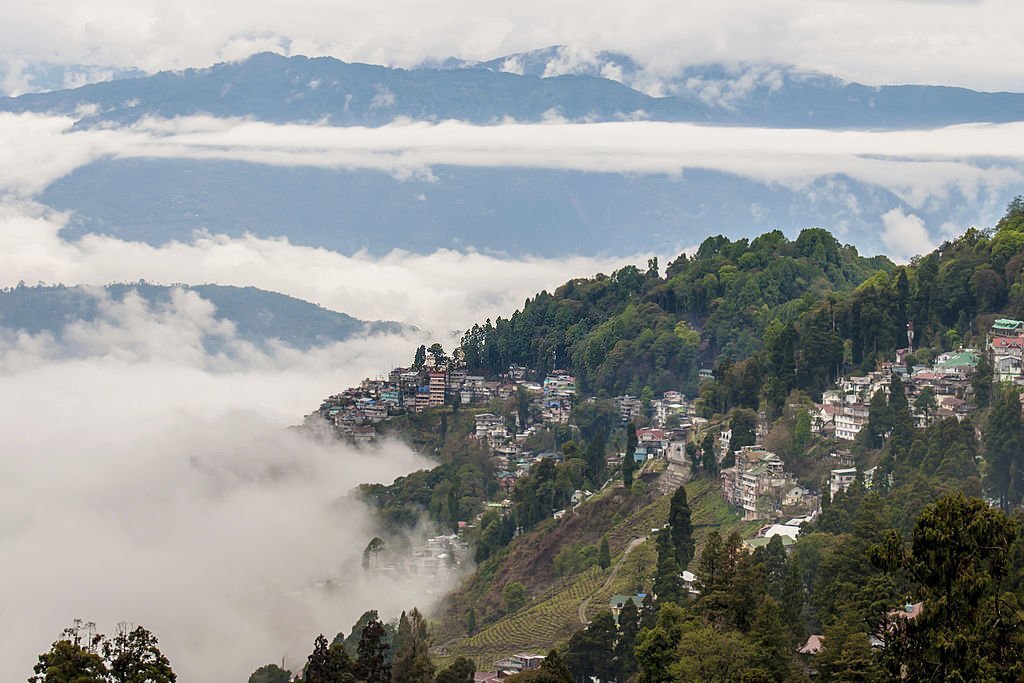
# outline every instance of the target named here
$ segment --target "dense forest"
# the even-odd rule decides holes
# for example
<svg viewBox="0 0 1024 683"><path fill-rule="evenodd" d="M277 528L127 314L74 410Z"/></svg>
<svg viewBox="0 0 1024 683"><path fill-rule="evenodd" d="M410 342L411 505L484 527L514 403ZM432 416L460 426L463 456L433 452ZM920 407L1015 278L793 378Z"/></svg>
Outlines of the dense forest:
<svg viewBox="0 0 1024 683"><path fill-rule="evenodd" d="M821 302L849 291L878 272L887 277L895 267L886 257L863 258L851 247L842 245L823 229L807 229L793 242L777 231L756 238L733 241L721 236L706 239L693 256L680 255L661 276L656 258L651 260L646 271L629 265L609 275L570 281L552 293L541 292L510 317L474 326L463 336L462 347L469 368L495 374L516 363L544 372L558 366L573 371L584 392L639 395L644 387L657 391L694 388L701 361L718 357L743 359L760 349L763 332L773 320L789 324Z"/></svg>

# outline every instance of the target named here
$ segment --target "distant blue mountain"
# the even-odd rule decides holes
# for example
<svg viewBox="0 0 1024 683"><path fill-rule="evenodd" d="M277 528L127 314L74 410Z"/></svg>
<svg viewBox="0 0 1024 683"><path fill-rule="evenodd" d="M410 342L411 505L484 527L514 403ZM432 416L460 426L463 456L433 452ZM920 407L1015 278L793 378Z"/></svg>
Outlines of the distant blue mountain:
<svg viewBox="0 0 1024 683"><path fill-rule="evenodd" d="M366 322L296 298L251 287L238 287L210 284L178 287L194 292L215 306L217 320L229 320L235 325L236 336L265 349L272 341L281 341L300 350L345 340L358 335L400 332L405 326L391 322ZM23 331L33 334L47 332L60 339L68 325L75 322L92 322L100 316L100 301L93 291L77 287L53 286L18 287L0 291L0 330ZM174 287L140 282L131 284L112 284L104 288L107 297L114 302L122 301L128 293L136 293L154 307L168 303Z"/></svg>
<svg viewBox="0 0 1024 683"><path fill-rule="evenodd" d="M231 235L286 236L295 243L352 252L361 248L380 255L398 247L424 253L440 248L474 248L516 255L616 254L673 249L698 243L710 232L742 236L777 228L792 232L814 225L829 227L864 249L879 251L881 215L906 203L886 190L842 176L823 177L802 191L721 173L688 168L681 177L519 168L433 167L434 181L399 180L378 171L278 167L231 161L108 158L79 169L48 187L39 200L72 214L64 238L98 232L157 245L203 230ZM957 123L1024 120L1024 95L930 86L866 86L778 65L702 65L667 75L653 74L626 56L613 53L579 54L555 47L474 64L454 59L408 70L346 63L339 60L259 54L241 62L99 83L79 88L0 99L0 111L61 113L76 118L80 127L131 123L145 116L169 117L203 113L218 116L245 116L276 123L322 121L334 125L383 125L399 117L432 121L454 118L487 125L506 118L537 122L555 113L571 119L608 121L638 114L656 120L785 127L848 128L916 128ZM913 210L929 227L977 223L979 206L1001 208L1016 191L1004 187L1005 196L963 198L955 192Z"/></svg>
<svg viewBox="0 0 1024 683"><path fill-rule="evenodd" d="M903 203L888 191L840 176L824 178L802 191L710 171L690 169L681 177L518 168L432 167L433 180L398 179L380 171L274 167L230 161L109 159L86 166L50 186L40 198L48 206L75 212L62 236L71 240L88 233L102 233L158 245L174 239L187 241L199 229L236 236L249 232L264 237L286 235L291 242L352 253L363 248L376 256L398 248L426 254L440 248L491 250L512 255L631 254L651 249L674 255L678 248L695 245L709 234L744 236L778 228L794 234L804 227L824 226L843 233L843 239L876 253L885 247L879 241L879 216ZM917 212L930 226L949 221L966 227L976 220L971 202L953 190L945 203L934 202ZM1011 189L994 204L1001 209L1013 194ZM854 197L859 211L849 210Z"/></svg>
<svg viewBox="0 0 1024 683"><path fill-rule="evenodd" d="M871 87L778 66L752 65L733 67L718 65L692 67L659 83L666 96L655 97L624 85L637 85L647 76L631 59L610 53L600 53L596 62L576 65L579 73L542 78L553 62L564 61L556 48L473 65L444 63L440 68L397 69L374 65L346 63L332 58L285 57L265 52L240 62L87 85L79 88L0 99L0 111L56 112L81 118L80 125L130 123L146 116L170 117L202 113L218 116L248 116L271 122L324 121L333 125L382 125L400 117L422 120L458 119L486 125L510 117L523 121L538 121L554 113L575 120L615 121L639 113L653 120L786 127L852 128L869 127L896 128L934 126L976 121L997 122L1024 120L1024 93L982 93L962 88L906 85ZM523 75L500 70L517 64ZM90 106L95 113L81 115ZM601 76L617 76L622 82Z"/></svg>

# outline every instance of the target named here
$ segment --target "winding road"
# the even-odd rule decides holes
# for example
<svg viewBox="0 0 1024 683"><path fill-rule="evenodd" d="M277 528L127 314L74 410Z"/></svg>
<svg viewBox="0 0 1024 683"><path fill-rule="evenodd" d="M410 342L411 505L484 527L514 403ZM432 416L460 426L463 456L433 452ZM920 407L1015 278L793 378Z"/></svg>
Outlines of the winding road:
<svg viewBox="0 0 1024 683"><path fill-rule="evenodd" d="M612 584L630 552L647 540L647 537L638 537L631 540L627 546L622 556L614 566L610 575L601 587L598 592L602 592L608 589ZM586 618L586 611L592 596L588 596L581 603L578 609L578 617L581 624L585 626L589 623Z"/></svg>

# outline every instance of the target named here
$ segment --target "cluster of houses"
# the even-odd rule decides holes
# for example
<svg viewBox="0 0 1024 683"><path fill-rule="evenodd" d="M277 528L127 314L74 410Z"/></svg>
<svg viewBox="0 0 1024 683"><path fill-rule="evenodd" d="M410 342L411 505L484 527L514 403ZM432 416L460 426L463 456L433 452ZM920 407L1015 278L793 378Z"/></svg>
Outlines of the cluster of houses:
<svg viewBox="0 0 1024 683"><path fill-rule="evenodd" d="M468 375L465 369L456 360L440 365L428 357L421 368L395 367L386 378L366 378L360 385L328 397L317 410L320 416L329 421L340 435L359 441L373 440L376 432L373 425L389 417L409 412L416 413L426 409L456 403L467 405L511 397L516 390L516 376L522 376L526 369L514 366L498 380L488 380L481 376Z"/></svg>
<svg viewBox="0 0 1024 683"><path fill-rule="evenodd" d="M492 448L497 479L506 491L510 491L517 478L527 475L534 464L545 458L560 461L563 456L556 452L532 452L524 449L523 444L546 423L568 424L572 404L576 399L575 378L563 372L554 372L546 377L542 385L520 382L535 403L540 402L541 423L526 426L520 424L518 414L507 417L488 412L475 414L474 437ZM692 415L692 406L680 392L668 391L660 398L646 402L628 395L613 398L619 414L620 425L641 420L650 422L651 426L637 429L638 444L633 456L638 463L659 457L686 463L685 444L692 438L693 430L707 420ZM624 454L609 458L609 466L618 466Z"/></svg>
<svg viewBox="0 0 1024 683"><path fill-rule="evenodd" d="M763 519L780 515L785 511L796 512L816 510L818 501L817 497L796 483L796 478L786 472L781 457L759 445L742 447L735 452L736 465L722 470L721 477L723 496L727 502L742 510L744 520Z"/></svg>
<svg viewBox="0 0 1024 683"><path fill-rule="evenodd" d="M843 441L853 441L868 422L870 400L879 390L889 397L892 374L900 376L918 428L924 427L933 420L951 417L966 419L973 407L973 373L980 359L979 351L971 349L960 349L939 356L931 367L915 365L910 373L903 363L884 363L875 371L865 375L848 377L841 380L836 389L825 392L813 415L812 426L817 433ZM925 391L930 391L935 403L931 409L917 406L915 400Z"/></svg>
<svg viewBox="0 0 1024 683"><path fill-rule="evenodd" d="M1024 320L998 319L991 325L984 350L962 348L939 355L931 366L915 366L908 369L905 361L911 347L899 350L895 362L881 364L876 372L841 379L833 390L826 391L812 414L812 429L821 436L834 438L838 442L852 442L868 423L870 399L877 393L891 394L892 375L899 375L917 427L923 428L936 419L950 418L967 419L974 407L974 374L983 354L988 354L993 368L994 381L1024 385L1020 369L1024 347ZM735 452L736 465L721 472L723 497L741 510L745 520L784 518L787 513L818 510L818 498L798 485L793 477L786 473L780 457L760 446L747 446ZM858 472L851 454L839 448L829 454L834 464L829 473L829 493L833 496L849 487L859 475L867 488L873 484L875 469ZM732 433L726 428L718 434L719 452L725 452ZM912 327L908 326L908 342L913 341Z"/></svg>
<svg viewBox="0 0 1024 683"><path fill-rule="evenodd" d="M366 378L361 384L324 399L316 414L330 425L339 436L358 442L371 442L378 436L377 424L395 416L444 405L473 406L511 398L523 392L530 400L530 416L540 416L536 424L522 424L519 410L507 416L491 412L476 413L472 437L487 445L492 451L497 479L505 494L509 494L517 479L528 474L533 465L545 458L560 460L562 454L554 452L532 452L524 448L525 442L545 425L569 425L572 410L577 401L576 378L565 370L554 370L535 382L530 371L522 366L512 366L497 379L489 380L481 376L469 375L457 355L440 363L428 355L421 367L395 367L386 378ZM621 425L641 420L652 426L637 429L639 443L634 455L637 463L660 456L686 463L685 444L692 438L693 430L706 421L693 415L693 405L678 391L668 391L659 398L643 400L630 394L613 398ZM621 462L613 456L608 464L614 466Z"/></svg>
<svg viewBox="0 0 1024 683"><path fill-rule="evenodd" d="M893 374L900 375L918 427L924 427L933 420L954 417L963 421L973 409L973 374L983 354L988 353L993 369L993 381L1008 382L1023 386L1022 361L1024 354L1024 321L998 318L987 333L986 348L981 350L965 348L939 355L931 366L915 366L908 371L904 361L911 348L898 350L895 363L882 363L876 372L844 378L835 389L825 393L813 416L813 425L817 432L844 441L852 441L868 422L868 401L879 391L890 394L890 379ZM927 390L934 396L934 409L915 406L915 399Z"/></svg>

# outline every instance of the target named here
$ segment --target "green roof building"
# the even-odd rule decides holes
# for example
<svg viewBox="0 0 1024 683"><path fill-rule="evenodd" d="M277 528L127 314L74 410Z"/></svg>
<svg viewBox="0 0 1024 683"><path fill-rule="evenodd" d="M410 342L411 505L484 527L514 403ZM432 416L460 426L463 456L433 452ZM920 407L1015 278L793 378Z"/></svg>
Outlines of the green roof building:
<svg viewBox="0 0 1024 683"><path fill-rule="evenodd" d="M935 367L948 370L963 370L976 367L980 359L979 353L967 350L951 355L940 363L936 363Z"/></svg>
<svg viewBox="0 0 1024 683"><path fill-rule="evenodd" d="M1024 332L1024 321L1012 319L996 319L992 325L991 330L992 335L997 336L1016 336Z"/></svg>

